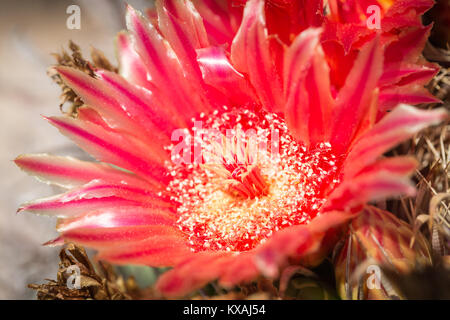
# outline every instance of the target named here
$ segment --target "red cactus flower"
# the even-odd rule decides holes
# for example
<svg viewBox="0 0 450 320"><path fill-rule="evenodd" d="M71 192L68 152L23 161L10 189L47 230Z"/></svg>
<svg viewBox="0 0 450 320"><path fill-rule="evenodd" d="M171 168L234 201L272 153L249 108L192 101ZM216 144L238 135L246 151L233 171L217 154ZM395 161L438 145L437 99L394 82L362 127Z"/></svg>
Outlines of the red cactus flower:
<svg viewBox="0 0 450 320"><path fill-rule="evenodd" d="M420 130L443 119L446 115L444 110L422 111L406 105L399 106L375 124L375 117L378 110L378 84L383 68L383 50L377 37L362 47L342 87L333 95L329 66L320 42L321 29L308 28L297 35L290 45L275 51L266 27L263 0L251 0L246 5L242 20L229 49L215 45L236 21L221 18L222 12L209 1L193 4L187 1L158 1L152 23L128 6L127 19L128 32L118 35L120 74L98 69L94 78L72 68L56 67L60 77L85 101L76 118L66 116L46 118L49 122L100 162L89 162L43 154L19 156L15 161L19 167L42 180L69 189L66 193L26 204L19 209L59 217L57 228L61 236L48 244L72 241L97 249L101 258L117 264L142 264L152 266L175 266L159 279L158 288L167 295L182 295L215 279L228 286L253 279L259 275L276 276L279 267L290 261L314 263L320 260L334 242L339 226L359 212L368 201L415 192L406 176L415 168L415 159L402 157L380 158L383 153ZM242 137L239 133L254 130L255 135Z"/></svg>
<svg viewBox="0 0 450 320"><path fill-rule="evenodd" d="M380 116L384 116L384 111L391 109L399 103L415 104L438 102L424 87L439 70L438 66L426 61L420 56L427 40L432 26L423 26L421 20L422 14L431 8L434 4L434 0L409 0L405 1L385 0L371 0L363 1L349 0L343 1L331 0L329 3L330 13L326 18L324 36L322 40L326 53L331 57L330 61L335 67L333 77L334 81L338 86L344 83L348 69L347 65L350 65L362 45L377 35L381 36L381 42L385 46L384 71L379 81L380 91ZM373 19L379 19L378 26L370 25L377 21Z"/></svg>
<svg viewBox="0 0 450 320"><path fill-rule="evenodd" d="M380 105L379 118L398 104L403 103L415 105L422 103L440 102L431 95L424 86L429 82L439 69L437 65L425 61L420 54L424 47L432 26L423 26L421 20L422 15L433 6L434 0L409 0L405 1L387 0L314 0L310 1L298 0L291 1L281 0L267 0L265 8L268 32L271 36L272 46L285 45L290 45L297 35L302 31L310 27L324 27L321 41L327 61L331 68L331 86L333 95L343 86L357 56L362 47L369 41L378 36L385 49L384 68L383 73L379 80L380 94ZM238 10L243 8L247 0L230 0L234 20ZM231 39L231 36L220 40Z"/></svg>

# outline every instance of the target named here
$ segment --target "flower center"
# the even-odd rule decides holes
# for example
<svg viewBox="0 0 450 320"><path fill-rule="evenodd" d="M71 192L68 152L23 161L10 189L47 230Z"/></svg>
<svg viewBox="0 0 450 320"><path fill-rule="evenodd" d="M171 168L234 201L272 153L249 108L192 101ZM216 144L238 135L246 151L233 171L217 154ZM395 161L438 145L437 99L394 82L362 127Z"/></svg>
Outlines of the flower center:
<svg viewBox="0 0 450 320"><path fill-rule="evenodd" d="M333 153L329 143L321 143L308 150L291 137L284 120L272 113L232 110L195 121L191 131L184 131L182 142L169 148L172 152L172 163L167 165L173 178L168 188L173 200L178 202L178 226L187 235L192 251L212 250L243 251L250 250L280 230L289 226L307 223L317 215L325 201L326 191L337 183L338 159Z"/></svg>

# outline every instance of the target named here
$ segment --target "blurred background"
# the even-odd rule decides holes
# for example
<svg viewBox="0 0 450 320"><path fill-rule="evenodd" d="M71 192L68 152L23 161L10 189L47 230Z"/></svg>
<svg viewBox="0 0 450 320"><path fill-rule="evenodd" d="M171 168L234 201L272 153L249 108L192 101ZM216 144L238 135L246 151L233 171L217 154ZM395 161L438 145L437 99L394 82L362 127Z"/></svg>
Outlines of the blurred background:
<svg viewBox="0 0 450 320"><path fill-rule="evenodd" d="M0 179L0 299L31 299L35 297L35 292L27 288L28 283L42 283L45 278L54 279L58 268L58 248L41 247L41 244L56 236L54 220L32 215L27 213L16 215L16 209L22 203L30 200L55 194L56 188L40 183L19 170L11 160L23 153L49 153L76 156L82 158L86 156L44 120L41 115L59 115L59 101L60 89L46 74L47 70L56 60L49 54L61 52L62 47L67 48L68 41L72 40L80 46L85 56L89 57L91 45L101 49L111 61L115 61L114 44L114 35L124 27L124 1L114 0L77 1L53 0L1 0L0 5ZM81 8L81 30L69 30L66 26L66 21L70 15L66 13L67 7L74 4ZM128 0L136 9L143 9L152 4L150 0Z"/></svg>

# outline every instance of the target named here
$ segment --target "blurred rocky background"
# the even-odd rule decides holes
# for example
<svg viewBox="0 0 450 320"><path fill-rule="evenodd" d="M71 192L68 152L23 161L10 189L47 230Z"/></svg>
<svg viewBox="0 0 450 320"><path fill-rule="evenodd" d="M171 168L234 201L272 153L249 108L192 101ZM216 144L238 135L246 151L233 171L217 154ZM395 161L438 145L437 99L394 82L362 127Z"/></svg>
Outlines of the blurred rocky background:
<svg viewBox="0 0 450 320"><path fill-rule="evenodd" d="M58 268L58 248L41 247L42 243L56 236L54 220L25 213L16 215L17 206L26 201L51 195L58 191L54 188L40 183L19 170L12 161L18 155L24 153L50 153L85 157L80 150L58 133L56 129L47 124L41 115L58 115L60 89L46 74L47 68L55 62L50 53L60 52L62 47L67 47L68 40L72 40L81 46L85 56L89 56L91 46L101 49L111 61L115 61L114 44L114 35L124 27L123 13L125 6L124 1L114 0L82 0L76 1L54 0L1 0L0 5L0 177L0 299L31 299L35 297L35 292L27 288L28 283L40 283L46 278L54 278ZM68 6L74 4L79 5L81 9L81 30L69 30L66 26L66 21L69 16L66 12ZM143 0L128 0L127 2L139 9L147 8L152 2Z"/></svg>

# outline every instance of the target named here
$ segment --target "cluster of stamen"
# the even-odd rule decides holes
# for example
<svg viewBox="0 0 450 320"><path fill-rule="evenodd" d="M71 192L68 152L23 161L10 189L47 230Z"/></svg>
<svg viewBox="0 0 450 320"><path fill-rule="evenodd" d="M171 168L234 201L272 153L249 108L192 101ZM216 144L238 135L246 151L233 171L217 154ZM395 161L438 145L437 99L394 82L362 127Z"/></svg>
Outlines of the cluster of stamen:
<svg viewBox="0 0 450 320"><path fill-rule="evenodd" d="M200 150L200 154L191 154L180 163L180 154L172 154L172 163L168 165L173 178L167 189L175 201L179 203L177 211L179 228L184 232L193 251L215 250L236 251L249 251L279 230L293 225L306 224L318 214L325 201L326 191L338 182L336 176L339 161L333 153L330 143L325 142L308 149L297 142L290 134L284 121L274 113L243 111L228 111L203 120L201 128L196 127L184 138L189 151Z"/></svg>

